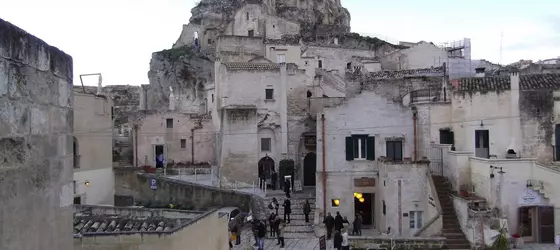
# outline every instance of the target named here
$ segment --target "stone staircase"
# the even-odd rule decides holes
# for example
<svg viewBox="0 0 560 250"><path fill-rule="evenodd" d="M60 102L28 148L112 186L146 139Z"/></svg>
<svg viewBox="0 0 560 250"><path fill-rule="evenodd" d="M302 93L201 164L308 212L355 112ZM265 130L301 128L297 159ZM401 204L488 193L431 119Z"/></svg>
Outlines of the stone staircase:
<svg viewBox="0 0 560 250"><path fill-rule="evenodd" d="M285 233L285 239L304 239L315 238L314 230L313 225L315 206L315 198L298 197L297 194L290 199L291 203L291 224L286 224ZM280 205L278 212L281 219L283 219L284 209L282 205L286 197L280 194L273 194L265 198L265 207L271 202L273 197L277 199ZM311 211L309 217L309 223L305 223L305 217L303 213L303 208L306 199L310 201L311 207ZM269 211L267 207L267 217L270 213L270 209Z"/></svg>
<svg viewBox="0 0 560 250"><path fill-rule="evenodd" d="M446 239L446 249L469 249L471 248L470 244L460 226L453 204L452 200L450 196L450 192L451 188L449 183L444 176L432 176L436 189L437 194L442 208L442 217L443 227L442 234Z"/></svg>

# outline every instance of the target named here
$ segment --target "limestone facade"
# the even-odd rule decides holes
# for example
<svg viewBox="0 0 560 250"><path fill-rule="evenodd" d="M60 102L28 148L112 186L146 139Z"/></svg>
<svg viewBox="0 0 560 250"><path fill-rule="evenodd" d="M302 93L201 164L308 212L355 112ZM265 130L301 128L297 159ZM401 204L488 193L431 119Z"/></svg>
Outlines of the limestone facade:
<svg viewBox="0 0 560 250"><path fill-rule="evenodd" d="M74 201L79 204L102 205L110 205L114 204L114 197L115 191L112 159L113 159L113 115L114 110L111 98L107 96L80 92L74 89L74 136L73 140L74 164Z"/></svg>
<svg viewBox="0 0 560 250"><path fill-rule="evenodd" d="M73 115L73 98L72 83L73 61L69 55L37 38L10 23L0 19L0 74L0 158L2 163L0 169L0 245L2 249L72 249L72 228L68 227L72 222L72 172L73 158L72 145Z"/></svg>

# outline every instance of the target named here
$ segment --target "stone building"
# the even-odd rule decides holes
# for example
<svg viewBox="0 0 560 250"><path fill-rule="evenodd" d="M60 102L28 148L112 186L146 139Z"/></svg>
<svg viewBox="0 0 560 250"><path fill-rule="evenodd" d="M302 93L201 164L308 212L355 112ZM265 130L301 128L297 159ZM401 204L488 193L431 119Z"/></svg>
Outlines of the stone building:
<svg viewBox="0 0 560 250"><path fill-rule="evenodd" d="M443 89L447 86L444 67L414 70L375 72L365 74L354 81L360 83L358 89L353 89L341 103L326 107L317 116L317 144L318 152L316 199L316 218L322 218L325 212L338 212L352 219L356 213L361 212L366 226L382 231L390 227L401 236L412 236L425 226L422 221L427 222L434 216L428 198L430 188L427 176L431 169L430 165L425 161L430 133L429 124L422 124L420 116L429 117L429 109L419 106L436 107L450 102ZM418 91L433 91L432 96L415 95ZM441 224L439 229L435 228L430 234L437 234L441 228ZM404 213L408 214L408 218L400 216Z"/></svg>
<svg viewBox="0 0 560 250"><path fill-rule="evenodd" d="M96 94L74 88L74 136L73 141L74 163L74 204L105 205L110 205L114 204L114 198L115 190L114 186L113 163L113 121L114 111L112 99L100 91Z"/></svg>
<svg viewBox="0 0 560 250"><path fill-rule="evenodd" d="M169 164L182 164L187 165L203 163L209 163L214 161L214 142L215 134L212 122L210 118L206 116L199 116L191 114L185 114L173 112L166 112L144 111L135 123L137 124L132 131L133 144L135 159L134 165L138 166L149 165L155 166L155 159L157 155L162 154Z"/></svg>
<svg viewBox="0 0 560 250"><path fill-rule="evenodd" d="M35 249L39 250L56 249L72 249L72 230L69 226L72 222L72 166L73 94L72 90L73 70L72 58L60 50L29 34L10 23L0 19L0 158L2 163L0 169L0 232L0 245L2 249Z"/></svg>
<svg viewBox="0 0 560 250"><path fill-rule="evenodd" d="M125 250L142 249L154 250L161 249L179 250L188 245L188 249L199 250L213 249L220 250L228 250L228 218L219 215L215 209L203 212L197 211L154 209L76 205L74 209L74 222L72 227L74 232L74 249L102 250L111 249L121 249Z"/></svg>

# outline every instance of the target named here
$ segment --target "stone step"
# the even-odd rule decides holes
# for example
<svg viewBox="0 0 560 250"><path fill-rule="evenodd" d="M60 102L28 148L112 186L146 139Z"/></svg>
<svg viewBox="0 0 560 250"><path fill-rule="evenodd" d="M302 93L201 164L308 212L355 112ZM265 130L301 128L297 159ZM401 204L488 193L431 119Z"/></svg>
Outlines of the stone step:
<svg viewBox="0 0 560 250"><path fill-rule="evenodd" d="M463 233L463 232L460 227L445 228L445 226L442 230L443 234L450 233L454 234Z"/></svg>
<svg viewBox="0 0 560 250"><path fill-rule="evenodd" d="M444 233L443 236L444 237L449 240L450 239L464 239L465 235L462 233Z"/></svg>
<svg viewBox="0 0 560 250"><path fill-rule="evenodd" d="M447 249L471 249L471 248L470 244L466 243L462 244L449 244L445 243L447 244L445 245Z"/></svg>

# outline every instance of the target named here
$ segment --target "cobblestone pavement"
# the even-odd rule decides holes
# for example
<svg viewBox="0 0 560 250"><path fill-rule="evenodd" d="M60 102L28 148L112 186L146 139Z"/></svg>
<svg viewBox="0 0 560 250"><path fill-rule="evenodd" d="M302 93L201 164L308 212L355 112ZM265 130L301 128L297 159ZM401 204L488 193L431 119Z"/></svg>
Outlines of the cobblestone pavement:
<svg viewBox="0 0 560 250"><path fill-rule="evenodd" d="M275 250L279 249L294 250L319 250L319 239L314 236L306 239L285 239L285 248L280 248L277 244L277 239L267 238L265 241L265 250ZM255 243L253 235L249 228L247 228L242 232L241 241L242 245L234 246L233 250L240 250L250 249L254 249L250 247ZM332 241L327 241L327 249L334 250Z"/></svg>
<svg viewBox="0 0 560 250"><path fill-rule="evenodd" d="M533 244L529 243L531 244L526 244L519 248L517 249L523 249L540 250L558 250L559 248L560 247L553 244Z"/></svg>

